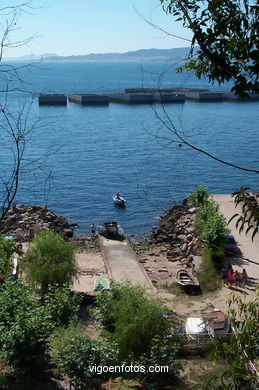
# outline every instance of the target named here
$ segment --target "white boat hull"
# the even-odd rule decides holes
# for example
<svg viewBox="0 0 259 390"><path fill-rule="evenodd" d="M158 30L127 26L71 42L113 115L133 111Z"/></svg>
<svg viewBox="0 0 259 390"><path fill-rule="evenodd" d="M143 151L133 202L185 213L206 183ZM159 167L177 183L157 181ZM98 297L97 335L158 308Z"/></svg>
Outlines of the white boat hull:
<svg viewBox="0 0 259 390"><path fill-rule="evenodd" d="M114 203L119 206L123 206L122 207L126 205L126 200L123 198L122 197L118 198L115 196L113 198Z"/></svg>

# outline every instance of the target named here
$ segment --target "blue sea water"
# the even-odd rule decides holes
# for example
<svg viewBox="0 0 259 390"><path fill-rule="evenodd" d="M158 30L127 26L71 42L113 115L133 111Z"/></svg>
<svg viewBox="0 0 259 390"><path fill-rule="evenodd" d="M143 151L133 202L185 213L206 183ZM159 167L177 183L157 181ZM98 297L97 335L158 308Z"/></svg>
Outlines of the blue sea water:
<svg viewBox="0 0 259 390"><path fill-rule="evenodd" d="M176 203L181 202L196 184L206 184L212 193L229 193L245 184L258 191L258 175L224 165L182 144L174 135L174 128L196 146L219 158L238 165L254 169L259 168L259 137L258 133L259 113L259 102L246 102L200 103L187 101L183 104L170 104L163 106L111 104L107 106L84 107L70 102L67 107L39 107L36 96L33 101L28 121L39 120L39 125L26 151L26 157L34 161L33 166L37 167L37 157L53 146L54 150L45 157L43 167L34 174L27 169L21 183L16 202L26 204L46 204L55 213L66 216L70 222L79 224L76 234L88 234L91 223L98 225L109 220L117 220L128 234L148 233L157 222L157 218ZM210 85L207 80L198 80L188 74L176 74L175 67L160 63L70 63L45 64L20 71L24 90L49 93L106 93L121 92L130 87L169 87L176 86L217 88ZM17 112L23 101L21 93L13 93L7 99L13 113ZM127 199L127 207L122 209L113 204L112 195L118 191ZM8 151L1 149L2 171L8 171ZM43 181L51 169L51 183ZM229 90L229 84L222 87Z"/></svg>

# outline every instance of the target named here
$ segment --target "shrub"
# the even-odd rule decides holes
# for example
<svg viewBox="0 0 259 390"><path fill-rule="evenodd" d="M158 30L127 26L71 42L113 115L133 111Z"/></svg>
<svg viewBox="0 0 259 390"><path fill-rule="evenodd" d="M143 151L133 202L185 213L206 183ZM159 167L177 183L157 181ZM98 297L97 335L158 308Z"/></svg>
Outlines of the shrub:
<svg viewBox="0 0 259 390"><path fill-rule="evenodd" d="M199 207L197 211L196 222L196 229L197 227L199 237L205 245L209 248L218 249L223 248L224 243L226 234L230 232L227 226L227 222L224 216L219 210L219 206L211 199L209 199Z"/></svg>
<svg viewBox="0 0 259 390"><path fill-rule="evenodd" d="M67 325L69 321L73 320L78 307L74 299L72 298L67 286L60 287L54 286L50 288L44 299L32 293L31 289L19 281L13 282L8 280L4 285L0 286L0 357L3 357L9 366L19 375L25 376L35 375L46 368L48 363L49 338L54 329L62 325Z"/></svg>
<svg viewBox="0 0 259 390"><path fill-rule="evenodd" d="M50 318L52 322L55 327L64 326L68 326L70 322L76 319L76 315L79 309L81 299L72 292L66 284L62 286L55 284L56 285L49 286L47 292L44 296L43 302L45 311Z"/></svg>
<svg viewBox="0 0 259 390"><path fill-rule="evenodd" d="M70 283L77 273L75 258L75 252L73 244L64 241L60 235L50 230L46 230L38 233L34 238L31 246L23 258L21 263L21 267L30 283L35 286L39 285L43 294L44 294L50 284L59 284Z"/></svg>
<svg viewBox="0 0 259 390"><path fill-rule="evenodd" d="M151 347L152 339L157 336L161 336L165 335L169 325L162 316L163 309L159 301L154 298L146 296L144 290L138 287L127 284L113 284L110 291L102 293L97 299L98 310L97 315L99 319L108 331L113 331L107 334L113 341L117 343L119 350L119 358L124 359L131 355L137 357L149 351Z"/></svg>
<svg viewBox="0 0 259 390"><path fill-rule="evenodd" d="M203 205L209 198L210 194L208 191L206 186L196 185L194 190L193 192L189 194L188 199L189 203L194 207L199 207Z"/></svg>
<svg viewBox="0 0 259 390"><path fill-rule="evenodd" d="M34 374L45 366L48 341L47 340L52 328L51 322L41 306L38 298L32 295L30 289L19 282L7 281L0 289L0 356L4 358L9 365L19 374Z"/></svg>
<svg viewBox="0 0 259 390"><path fill-rule="evenodd" d="M77 389L85 388L88 382L90 381L92 385L98 383L102 380L112 376L109 372L99 374L90 367L96 366L114 366L117 361L118 351L115 345L105 343L99 340L92 340L84 334L81 326L71 324L68 328L58 329L52 338L51 347L51 355L53 360L57 365L61 372L70 378L71 384Z"/></svg>
<svg viewBox="0 0 259 390"><path fill-rule="evenodd" d="M178 360L177 360L176 356L179 350L179 344L176 338L168 335L158 336L153 338L151 342L150 347L148 352L141 355L136 359L130 359L130 363L134 365L141 366L145 366L145 372L139 372L137 376L141 379L145 378L147 380L162 380L166 382L166 385L169 385L168 380L173 379L175 385L175 381L182 367L182 363ZM159 371L155 372L149 371L150 366L155 367L165 367L165 371L163 368L159 373Z"/></svg>
<svg viewBox="0 0 259 390"><path fill-rule="evenodd" d="M12 270L13 265L12 264L11 258L13 254L15 251L15 243L11 240L4 239L1 235L0 237L0 279L5 280L10 274Z"/></svg>

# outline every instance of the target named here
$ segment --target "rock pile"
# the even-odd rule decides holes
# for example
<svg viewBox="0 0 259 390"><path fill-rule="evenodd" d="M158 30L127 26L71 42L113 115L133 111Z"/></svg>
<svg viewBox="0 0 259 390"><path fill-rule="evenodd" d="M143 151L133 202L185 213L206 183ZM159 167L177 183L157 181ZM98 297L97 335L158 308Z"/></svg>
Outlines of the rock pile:
<svg viewBox="0 0 259 390"><path fill-rule="evenodd" d="M26 241L30 241L37 232L41 230L47 229L51 229L57 232L62 234L66 238L73 237L73 228L77 225L73 224L69 224L66 218L61 216L58 216L49 210L45 207L38 205L27 206L23 205L14 205L8 212L5 217L0 223L0 230L1 234L5 234L14 235L18 240L22 242Z"/></svg>
<svg viewBox="0 0 259 390"><path fill-rule="evenodd" d="M190 268L194 268L194 256L198 256L200 253L200 244L198 238L196 237L194 224L196 209L194 208L190 208L186 205L177 205L170 209L166 215L160 218L160 227L154 237L155 241L158 243L166 243L168 248L167 253L167 257L168 261L181 263L185 267Z"/></svg>

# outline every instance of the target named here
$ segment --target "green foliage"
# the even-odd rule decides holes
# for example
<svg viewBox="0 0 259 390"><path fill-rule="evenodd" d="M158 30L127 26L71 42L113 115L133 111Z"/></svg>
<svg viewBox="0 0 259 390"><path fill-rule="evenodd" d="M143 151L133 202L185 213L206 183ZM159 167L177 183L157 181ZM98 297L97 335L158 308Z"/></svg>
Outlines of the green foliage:
<svg viewBox="0 0 259 390"><path fill-rule="evenodd" d="M50 230L45 230L39 232L34 238L29 249L23 258L21 263L21 267L30 283L35 286L39 285L43 293L45 292L50 284L57 284L70 283L75 276L77 271L76 267L74 245L68 242L65 242L60 235Z"/></svg>
<svg viewBox="0 0 259 390"><path fill-rule="evenodd" d="M235 207L241 205L242 209L242 213L241 215L237 213L232 216L228 223L229 223L234 219L236 219L236 228L239 228L240 233L245 230L246 235L250 231L252 231L252 241L257 233L259 232L259 204L256 198L252 194L248 192L249 188L244 186L237 190L232 193L232 197L234 197Z"/></svg>
<svg viewBox="0 0 259 390"><path fill-rule="evenodd" d="M112 376L110 373L104 373L98 374L98 372L91 370L91 366L114 366L117 361L118 352L116 345L98 340L92 340L87 336L85 335L81 326L71 324L68 328L58 329L52 338L51 347L51 355L53 360L57 365L61 372L70 378L71 384L77 389L85 388L88 381L91 379L91 384L98 383L102 380Z"/></svg>
<svg viewBox="0 0 259 390"><path fill-rule="evenodd" d="M213 82L215 81L219 84L232 80L234 83L232 90L238 95L242 97L247 96L247 92L251 91L255 93L259 93L258 75L259 71L258 62L259 58L258 51L259 42L258 33L258 27L259 7L255 0L246 0L242 1L236 0L214 0L208 1L198 0L186 0L182 1L174 0L160 0L165 11L173 15L175 19L182 22L183 26L191 30L193 34L190 53L190 60L187 61L184 68L194 70L198 78L207 77ZM200 45L197 54L193 55L194 48L196 44Z"/></svg>
<svg viewBox="0 0 259 390"><path fill-rule="evenodd" d="M182 367L181 361L177 360L176 356L179 350L179 344L175 337L165 335L153 337L151 341L150 347L148 352L143 354L135 359L130 358L130 363L136 366L141 366L145 367L145 371L138 374L138 378L142 379L144 378L147 380L155 381L163 379L168 386L168 380L174 380L174 384L177 379L177 377ZM152 372L149 368L150 366L165 367L165 370L156 372Z"/></svg>
<svg viewBox="0 0 259 390"><path fill-rule="evenodd" d="M258 359L259 353L259 331L258 327L259 313L258 297L252 301L246 303L240 296L232 295L229 301L229 306L228 315L236 335L233 339L218 339L215 345L213 355L216 360L225 361L231 367L219 376L212 377L207 383L194 387L194 389L201 390L241 390L256 390L258 387L258 378L252 374L247 372L247 365L249 361L254 362Z"/></svg>
<svg viewBox="0 0 259 390"><path fill-rule="evenodd" d="M146 352L150 349L153 337L160 336L165 334L169 325L162 316L163 309L159 301L154 298L145 296L144 290L139 287L132 286L128 284L113 284L110 290L104 292L97 297L98 312L97 315L107 330L112 330L108 337L112 340L117 343L119 350L119 358L124 359L131 355L137 357Z"/></svg>
<svg viewBox="0 0 259 390"><path fill-rule="evenodd" d="M52 328L52 324L48 316L45 312L43 308L39 303L38 297L33 296L28 288L19 282L15 282L7 281L4 285L0 287L0 356L4 358L9 365L19 374L29 374L37 372L38 369L43 367L46 360L47 344L47 338Z"/></svg>
<svg viewBox="0 0 259 390"><path fill-rule="evenodd" d="M208 248L203 248L203 259L202 266L197 275L201 288L203 292L213 292L221 287L221 280L219 277L219 267L222 263L225 256L223 250L216 250Z"/></svg>
<svg viewBox="0 0 259 390"><path fill-rule="evenodd" d="M68 326L70 322L76 319L76 315L79 309L81 299L72 292L67 285L60 286L59 284L49 286L47 292L44 296L43 303L44 301L44 307L46 312L50 318L55 327L64 326Z"/></svg>
<svg viewBox="0 0 259 390"><path fill-rule="evenodd" d="M12 263L11 258L13 254L15 251L15 243L11 240L4 239L1 235L0 238L0 279L4 280L9 276L12 269Z"/></svg>
<svg viewBox="0 0 259 390"><path fill-rule="evenodd" d="M195 222L195 225L198 236L201 241L203 248L202 255L203 253L203 261L201 269L198 274L198 278L202 291L207 292L212 292L219 288L221 284L219 276L219 269L225 256L223 248L225 240L225 235L229 233L229 229L227 227L227 222L224 216L219 212L219 206L215 203L213 199L209 198L210 194L205 186L199 186L191 195L191 203L196 205L197 211Z"/></svg>
<svg viewBox="0 0 259 390"><path fill-rule="evenodd" d="M245 372L241 373L241 372L237 373L230 370L231 371L226 371L222 374L211 378L206 382L199 385L195 385L192 389L193 390L258 390L257 383L258 385L256 378L249 375Z"/></svg>
<svg viewBox="0 0 259 390"><path fill-rule="evenodd" d="M198 208L196 222L196 226L198 227L198 231L199 237L202 241L208 248L215 249L219 249L223 247L225 240L225 235L229 233L229 229L227 227L227 222L223 214L219 212L219 208L217 204L212 200L210 199L206 201Z"/></svg>
<svg viewBox="0 0 259 390"><path fill-rule="evenodd" d="M210 194L208 191L206 186L196 185L194 191L189 194L188 199L189 203L194 207L200 207L200 206L204 205L205 202L208 201Z"/></svg>
<svg viewBox="0 0 259 390"><path fill-rule="evenodd" d="M258 294L259 290L257 290L257 298L247 303L239 296L232 296L229 302L229 309L228 314L232 324L237 332L237 338L233 340L225 356L231 361L232 365L239 367L246 364L250 360L253 362L257 360L259 355L259 329L258 325L259 321L259 305ZM245 351L245 354L241 353Z"/></svg>
<svg viewBox="0 0 259 390"><path fill-rule="evenodd" d="M19 375L35 375L40 371L44 370L48 361L49 337L56 327L67 325L73 319L78 308L77 302L71 296L67 286L52 286L49 290L44 299L32 293L31 289L20 282L8 281L0 287L0 357L4 358L9 366Z"/></svg>

